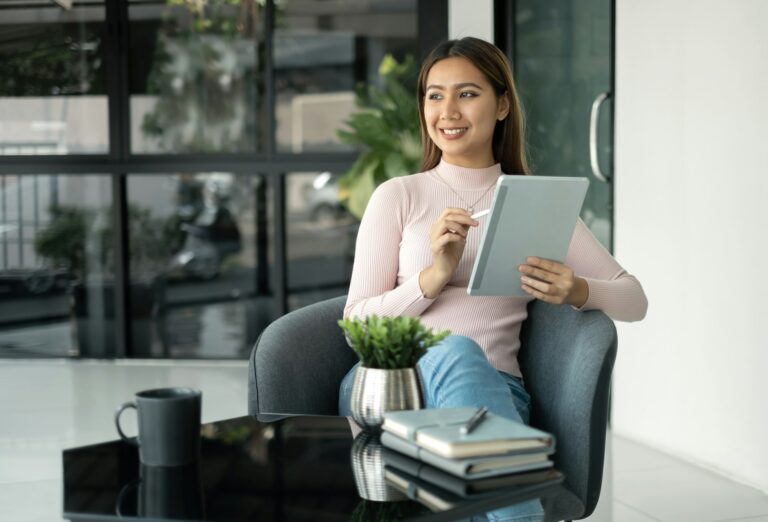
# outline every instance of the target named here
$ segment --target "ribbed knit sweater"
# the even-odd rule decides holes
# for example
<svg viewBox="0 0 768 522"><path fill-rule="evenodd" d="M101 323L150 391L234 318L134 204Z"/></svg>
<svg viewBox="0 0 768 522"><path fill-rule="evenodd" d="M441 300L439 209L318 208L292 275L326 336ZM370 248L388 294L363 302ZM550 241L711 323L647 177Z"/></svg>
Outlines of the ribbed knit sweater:
<svg viewBox="0 0 768 522"><path fill-rule="evenodd" d="M521 376L517 357L521 324L527 317L526 306L534 297L469 296L467 289L486 219L479 219L480 225L469 229L464 252L452 279L435 299L425 298L419 283L420 272L432 264L429 229L446 207L466 208L468 201L477 210L490 208L493 196L492 189L475 202L503 174L499 163L488 168L472 169L453 165L443 161L432 170L408 176L390 179L376 189L367 207L358 232L353 270L344 316L419 316L425 325L438 330L449 329L454 334L468 336L478 343L493 366L512 375ZM564 263L573 269L576 276L585 278L589 289L588 299L579 310L600 309L616 321L638 321L646 315L647 301L642 287L636 278L625 271L579 218ZM510 277L521 277L516 266L510 266ZM463 202L450 188L462 195Z"/></svg>

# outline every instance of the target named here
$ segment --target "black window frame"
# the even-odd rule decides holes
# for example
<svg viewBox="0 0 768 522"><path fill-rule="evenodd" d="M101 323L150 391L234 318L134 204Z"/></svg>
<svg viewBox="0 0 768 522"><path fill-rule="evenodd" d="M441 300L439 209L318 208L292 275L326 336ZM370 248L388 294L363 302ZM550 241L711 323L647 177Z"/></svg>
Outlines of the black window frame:
<svg viewBox="0 0 768 522"><path fill-rule="evenodd" d="M0 156L0 175L73 174L98 174L110 177L112 185L115 265L115 286L114 299L116 343L113 359L132 357L130 323L127 180L128 176L165 174L169 172L227 172L237 175L256 175L264 177L271 192L274 215L272 230L275 262L266 279L261 274L255 297L270 297L278 317L288 312L288 290L286 274L286 178L292 171L323 170L340 173L350 168L357 158L357 153L277 153L275 140L275 104L273 54L274 0L267 0L263 17L265 40L265 82L266 100L258 117L264 120L264 152L190 154L186 153L160 154L132 153L130 145L130 100L128 71L129 27L129 0L105 0L106 48L106 82L108 102L109 152L104 154L42 155L32 156ZM417 0L417 44L420 57L425 57L429 50L447 37L447 3L442 0Z"/></svg>

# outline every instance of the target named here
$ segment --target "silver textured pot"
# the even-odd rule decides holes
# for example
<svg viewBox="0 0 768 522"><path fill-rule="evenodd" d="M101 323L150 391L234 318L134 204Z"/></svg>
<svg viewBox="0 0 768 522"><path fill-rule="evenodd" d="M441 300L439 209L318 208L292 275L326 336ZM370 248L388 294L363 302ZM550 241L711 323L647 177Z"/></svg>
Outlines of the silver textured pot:
<svg viewBox="0 0 768 522"><path fill-rule="evenodd" d="M354 420L363 428L370 431L378 431L383 423L383 414L388 411L411 410L422 409L423 403L418 376L416 368L392 369L378 369L359 366L356 372L352 387L351 410Z"/></svg>

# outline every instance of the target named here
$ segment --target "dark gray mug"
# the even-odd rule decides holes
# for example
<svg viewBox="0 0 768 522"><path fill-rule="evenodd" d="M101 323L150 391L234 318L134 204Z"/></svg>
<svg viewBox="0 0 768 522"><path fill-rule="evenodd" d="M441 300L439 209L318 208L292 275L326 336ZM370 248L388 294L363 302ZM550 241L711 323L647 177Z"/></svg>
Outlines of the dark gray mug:
<svg viewBox="0 0 768 522"><path fill-rule="evenodd" d="M125 403L115 412L115 422L118 432L123 440L139 447L139 456L141 463L150 466L174 466L191 463L199 458L200 446L201 391L190 388L162 388L137 392L134 400ZM119 420L122 412L129 408L136 408L138 417L138 437L127 437L121 428Z"/></svg>

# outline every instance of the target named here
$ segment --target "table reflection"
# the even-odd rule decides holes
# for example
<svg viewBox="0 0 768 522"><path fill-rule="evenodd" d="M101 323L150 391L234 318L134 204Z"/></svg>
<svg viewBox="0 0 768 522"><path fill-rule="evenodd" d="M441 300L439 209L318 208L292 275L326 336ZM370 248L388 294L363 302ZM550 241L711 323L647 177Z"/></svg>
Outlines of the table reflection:
<svg viewBox="0 0 768 522"><path fill-rule="evenodd" d="M442 521L465 519L501 509L526 500L554 494L559 480L546 480L517 487L505 487L465 496L411 479L406 485L395 480L395 472L378 437L364 434L352 441L347 420L342 417L305 416L277 416L268 419L245 417L202 425L200 460L195 465L176 468L148 468L140 465L136 448L118 440L64 451L64 518L71 520L120 520L119 515L160 520L175 519L225 521L255 520L280 522L295 521L399 520Z"/></svg>
<svg viewBox="0 0 768 522"><path fill-rule="evenodd" d="M130 515L154 518L189 519L205 519L201 473L201 465L199 461L186 465L165 467L140 465L140 478L130 482L123 487L118 495L115 511L119 517Z"/></svg>
<svg viewBox="0 0 768 522"><path fill-rule="evenodd" d="M380 502L386 502L407 500L408 496L385 480L385 463L383 457L384 448L378 434L362 432L354 440L351 450L351 462L355 481L358 493L362 499Z"/></svg>

